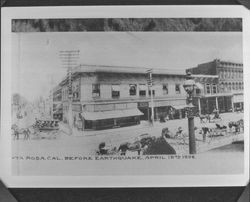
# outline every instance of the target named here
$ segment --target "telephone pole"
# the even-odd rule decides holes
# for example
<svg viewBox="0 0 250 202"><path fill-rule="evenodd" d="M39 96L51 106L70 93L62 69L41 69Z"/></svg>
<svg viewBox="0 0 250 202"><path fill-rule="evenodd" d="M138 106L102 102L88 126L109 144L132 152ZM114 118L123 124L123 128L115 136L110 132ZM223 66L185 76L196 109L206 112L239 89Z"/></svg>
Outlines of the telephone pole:
<svg viewBox="0 0 250 202"><path fill-rule="evenodd" d="M154 125L154 107L153 92L153 84L152 73L152 69L148 69L150 70L147 70L147 76L148 74L147 83L150 90L150 95L151 93L150 97L151 103L151 117L152 125Z"/></svg>
<svg viewBox="0 0 250 202"><path fill-rule="evenodd" d="M78 63L77 62L79 58L79 55L80 51L78 50L66 50L64 51L60 51L59 54L60 57L62 62L62 66L65 68L67 68L67 75L68 93L68 124L72 135L73 121L72 102L73 95L72 94L72 68L77 66Z"/></svg>

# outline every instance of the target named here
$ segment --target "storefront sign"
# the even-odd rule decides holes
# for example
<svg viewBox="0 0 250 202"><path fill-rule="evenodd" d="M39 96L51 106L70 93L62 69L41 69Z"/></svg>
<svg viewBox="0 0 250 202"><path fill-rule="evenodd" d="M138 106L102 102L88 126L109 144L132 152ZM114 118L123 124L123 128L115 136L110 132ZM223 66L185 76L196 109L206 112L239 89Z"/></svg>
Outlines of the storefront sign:
<svg viewBox="0 0 250 202"><path fill-rule="evenodd" d="M138 108L148 108L149 107L149 103L147 102L138 102Z"/></svg>

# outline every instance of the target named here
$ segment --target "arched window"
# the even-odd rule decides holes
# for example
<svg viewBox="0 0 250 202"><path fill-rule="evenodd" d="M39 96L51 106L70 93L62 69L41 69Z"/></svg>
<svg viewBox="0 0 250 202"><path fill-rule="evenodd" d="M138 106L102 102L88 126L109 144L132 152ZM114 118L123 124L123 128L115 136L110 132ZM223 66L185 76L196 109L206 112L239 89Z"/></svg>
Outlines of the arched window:
<svg viewBox="0 0 250 202"><path fill-rule="evenodd" d="M225 85L223 81L220 85L220 92L224 92L225 90Z"/></svg>
<svg viewBox="0 0 250 202"><path fill-rule="evenodd" d="M224 91L228 91L228 85L225 81L224 86Z"/></svg>
<svg viewBox="0 0 250 202"><path fill-rule="evenodd" d="M224 72L222 71L220 71L220 77L223 78L224 78Z"/></svg>
<svg viewBox="0 0 250 202"><path fill-rule="evenodd" d="M230 82L228 86L229 91L231 91L232 90L232 86Z"/></svg>
<svg viewBox="0 0 250 202"><path fill-rule="evenodd" d="M238 90L239 89L239 85L237 81L235 87L235 90Z"/></svg>
<svg viewBox="0 0 250 202"><path fill-rule="evenodd" d="M232 90L235 90L235 83L233 81L232 86Z"/></svg>

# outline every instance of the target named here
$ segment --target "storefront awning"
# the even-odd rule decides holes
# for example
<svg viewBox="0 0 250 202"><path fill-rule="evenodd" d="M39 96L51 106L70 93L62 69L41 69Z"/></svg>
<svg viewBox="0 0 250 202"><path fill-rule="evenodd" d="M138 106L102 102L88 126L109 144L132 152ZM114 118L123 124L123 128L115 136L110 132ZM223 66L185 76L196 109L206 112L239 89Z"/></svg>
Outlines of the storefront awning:
<svg viewBox="0 0 250 202"><path fill-rule="evenodd" d="M188 105L178 105L174 106L176 105L172 106L172 107L177 110L184 109L185 108L189 108L196 107L192 104Z"/></svg>
<svg viewBox="0 0 250 202"><path fill-rule="evenodd" d="M106 119L119 118L126 117L139 116L144 114L141 112L136 108L136 109L118 110L109 111L95 112L83 112L82 114L85 120L101 120Z"/></svg>

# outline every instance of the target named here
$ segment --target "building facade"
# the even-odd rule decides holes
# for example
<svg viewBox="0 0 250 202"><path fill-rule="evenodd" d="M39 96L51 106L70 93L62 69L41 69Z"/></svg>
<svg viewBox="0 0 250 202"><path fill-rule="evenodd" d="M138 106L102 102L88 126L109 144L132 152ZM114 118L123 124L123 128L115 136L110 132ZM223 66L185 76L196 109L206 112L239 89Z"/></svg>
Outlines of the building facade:
<svg viewBox="0 0 250 202"><path fill-rule="evenodd" d="M52 114L54 119L63 120L63 113L62 96L62 87L59 85L55 87L52 92L53 105L52 106Z"/></svg>
<svg viewBox="0 0 250 202"><path fill-rule="evenodd" d="M141 120L151 121L151 108L154 107L154 120L169 118L170 119L185 118L186 99L187 95L183 87L186 75L184 71L176 71L164 69L153 69L153 86L152 91L148 88L146 68L121 67L107 66L81 65L73 70L72 77L72 106L74 126L80 130L94 130L118 127L139 124ZM67 116L69 108L69 101L67 79L64 79L59 85L61 89L63 114L63 120L67 123ZM153 99L153 103L151 100L151 92Z"/></svg>
<svg viewBox="0 0 250 202"><path fill-rule="evenodd" d="M192 76L199 75L218 75L217 90L216 88L217 94L213 93L215 91L215 87L211 86L210 82L203 81L204 85L204 90L207 95L204 95L209 99L201 99L201 109L207 108L201 112L206 113L211 113L212 108L214 108L210 106L214 106L221 112L239 111L243 110L244 106L243 91L244 87L243 78L243 64L239 63L235 63L216 59L208 63L200 64L196 67L187 69L186 72L191 72ZM208 102L207 104L204 102Z"/></svg>

